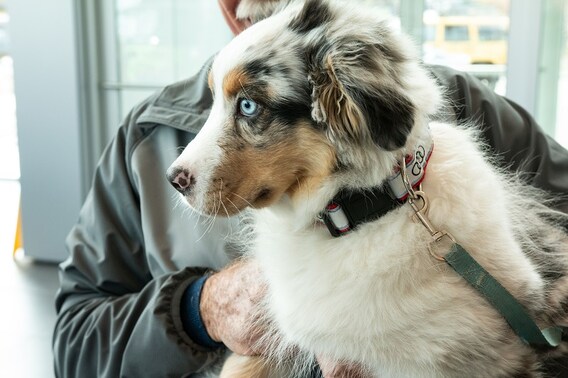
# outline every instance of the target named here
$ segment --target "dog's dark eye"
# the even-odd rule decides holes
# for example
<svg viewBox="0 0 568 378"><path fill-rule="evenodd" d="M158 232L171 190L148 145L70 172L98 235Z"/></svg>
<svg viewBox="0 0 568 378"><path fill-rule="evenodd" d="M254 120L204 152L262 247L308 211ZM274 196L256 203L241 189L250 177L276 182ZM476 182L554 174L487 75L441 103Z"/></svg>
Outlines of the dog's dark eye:
<svg viewBox="0 0 568 378"><path fill-rule="evenodd" d="M240 99L239 102L239 110L241 114L247 117L255 116L258 112L259 108L258 104L254 101L250 99Z"/></svg>

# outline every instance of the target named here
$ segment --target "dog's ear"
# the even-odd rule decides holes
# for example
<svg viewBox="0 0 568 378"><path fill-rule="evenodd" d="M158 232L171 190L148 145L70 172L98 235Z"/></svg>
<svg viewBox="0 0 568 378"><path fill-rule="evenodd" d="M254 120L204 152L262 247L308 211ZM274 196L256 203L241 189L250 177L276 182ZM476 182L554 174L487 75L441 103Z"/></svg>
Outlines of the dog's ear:
<svg viewBox="0 0 568 378"><path fill-rule="evenodd" d="M316 122L327 125L331 134L336 138L350 138L360 141L370 139L377 145L386 150L394 150L403 147L415 121L415 107L411 100L404 94L400 82L401 68L407 58L388 28L381 24L375 24L367 31L360 32L350 25L333 26L342 31L335 33L326 33L327 24L333 22L333 11L324 0L307 0L303 8L290 24L291 29L301 33L307 33L321 26L320 31L311 34L320 36L312 39L305 52L307 67L308 79L312 88L312 117Z"/></svg>
<svg viewBox="0 0 568 378"><path fill-rule="evenodd" d="M373 76L387 74L383 71L375 69L376 64L368 64L368 59L363 57L370 54L370 46L358 46L355 51L344 46L335 51L335 47L321 58L318 65L309 72L309 80L313 86L312 97L312 116L315 121L327 124L335 135L345 135L359 140L370 137L374 143L387 150L393 150L403 147L414 123L415 108L412 102L386 79L383 84Z"/></svg>
<svg viewBox="0 0 568 378"><path fill-rule="evenodd" d="M290 24L290 29L301 34L309 32L318 27L323 26L332 20L332 13L328 4L323 0L305 0L301 9L297 16L293 18Z"/></svg>

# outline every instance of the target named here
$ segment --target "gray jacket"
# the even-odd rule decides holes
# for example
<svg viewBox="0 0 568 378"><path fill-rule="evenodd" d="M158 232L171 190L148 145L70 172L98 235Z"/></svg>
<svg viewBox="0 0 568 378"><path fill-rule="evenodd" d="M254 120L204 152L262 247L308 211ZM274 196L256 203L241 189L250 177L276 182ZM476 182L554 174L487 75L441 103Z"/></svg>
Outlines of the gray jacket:
<svg viewBox="0 0 568 378"><path fill-rule="evenodd" d="M213 223L190 211L180 203L177 194L165 178L166 169L198 131L207 118L212 99L207 85L206 68L193 78L170 86L133 109L104 153L99 163L90 192L81 211L79 219L66 241L70 256L60 267L61 286L56 298L58 321L55 328L53 344L56 376L61 377L178 377L201 371L214 362L222 351L212 351L195 344L183 330L180 318L180 298L186 287L208 269L222 269L234 256L235 252L226 236L239 225L237 220L218 218ZM561 194L568 193L568 152L546 136L525 111L515 104L495 94L470 76L441 67L432 67L433 72L447 91L457 121L475 119L482 123L483 135L505 166L528 173L527 178L536 186ZM558 204L559 208L568 213L568 202Z"/></svg>

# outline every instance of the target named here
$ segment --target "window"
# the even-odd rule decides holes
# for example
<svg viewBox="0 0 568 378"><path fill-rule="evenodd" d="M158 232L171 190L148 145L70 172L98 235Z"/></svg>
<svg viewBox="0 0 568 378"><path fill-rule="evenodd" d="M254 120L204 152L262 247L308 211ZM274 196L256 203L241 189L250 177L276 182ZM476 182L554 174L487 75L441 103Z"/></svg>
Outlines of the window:
<svg viewBox="0 0 568 378"><path fill-rule="evenodd" d="M505 28L497 26L491 25L478 25L478 31L479 41L506 41L507 35Z"/></svg>
<svg viewBox="0 0 568 378"><path fill-rule="evenodd" d="M469 72L500 94L505 94L506 88L506 78L509 20L509 0L451 0L445 1L425 0L423 16L424 33L422 37L423 45L423 58L426 63L447 65L462 71Z"/></svg>
<svg viewBox="0 0 568 378"><path fill-rule="evenodd" d="M116 20L116 43L117 59L119 63L118 71L113 79L116 83L115 89L120 91L120 119L126 114L131 107L160 87L191 76L196 73L207 59L214 54L233 37L223 19L217 1L205 0L114 0L110 17Z"/></svg>
<svg viewBox="0 0 568 378"><path fill-rule="evenodd" d="M469 33L467 25L445 25L445 31L444 35L446 41L469 41Z"/></svg>
<svg viewBox="0 0 568 378"><path fill-rule="evenodd" d="M99 72L103 73L99 81L102 85L104 111L98 112L106 115L106 125L118 125L133 106L164 86L189 77L196 73L207 59L213 55L231 40L233 36L223 18L217 1L210 0L103 0L95 6L91 13L102 13L102 19L93 21L96 25L102 45L101 55L105 57L101 63L104 67ZM400 22L398 18L399 0L358 0L379 10L381 16L393 19L394 26L400 28ZM107 140L114 134L113 130L108 130L102 139ZM93 92L92 97L98 96Z"/></svg>
<svg viewBox="0 0 568 378"><path fill-rule="evenodd" d="M120 67L120 74L123 82L164 85L189 76L197 72L205 60L233 37L222 19L217 2L208 0L195 1L157 0L117 0L115 6L118 28L118 40Z"/></svg>
<svg viewBox="0 0 568 378"><path fill-rule="evenodd" d="M423 30L423 41L427 42L431 42L435 41L436 35L436 26L432 25L424 25Z"/></svg>
<svg viewBox="0 0 568 378"><path fill-rule="evenodd" d="M558 84L556 119L556 124L554 136L565 148L568 148L568 109L566 105L568 102L568 6L565 5L564 20L563 18L564 27L564 31L562 35L564 42L561 55Z"/></svg>
<svg viewBox="0 0 568 378"><path fill-rule="evenodd" d="M9 45L8 30L9 16L0 0L0 179L8 179L12 180L19 179L20 173L18 142L16 123L16 110L13 80L13 62L12 58L9 54Z"/></svg>
<svg viewBox="0 0 568 378"><path fill-rule="evenodd" d="M563 146L568 148L568 109L566 105L568 101L568 5L565 0L549 0L543 3L540 42L540 49L538 57L538 83L536 103L536 118L540 125Z"/></svg>

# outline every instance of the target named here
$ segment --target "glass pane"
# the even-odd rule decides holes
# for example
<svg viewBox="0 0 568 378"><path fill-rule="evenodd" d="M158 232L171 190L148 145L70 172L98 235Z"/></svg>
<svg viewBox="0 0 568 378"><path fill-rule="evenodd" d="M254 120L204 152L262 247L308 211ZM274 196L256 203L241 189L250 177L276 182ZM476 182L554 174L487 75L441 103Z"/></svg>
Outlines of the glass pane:
<svg viewBox="0 0 568 378"><path fill-rule="evenodd" d="M379 14L385 18L398 17L399 13L400 5L400 0L357 0L358 3L373 7L378 10Z"/></svg>
<svg viewBox="0 0 568 378"><path fill-rule="evenodd" d="M498 93L504 94L506 86L507 42L509 23L509 0L450 0L444 1L426 0L424 15L423 58L426 63L446 65L475 75Z"/></svg>
<svg viewBox="0 0 568 378"><path fill-rule="evenodd" d="M467 25L445 25L445 32L444 36L446 41L469 41L469 30Z"/></svg>
<svg viewBox="0 0 568 378"><path fill-rule="evenodd" d="M568 109L566 105L568 102L568 6L565 6L564 19L564 45L561 58L560 65L558 85L559 85L558 90L556 124L556 138L564 147L568 148Z"/></svg>
<svg viewBox="0 0 568 378"><path fill-rule="evenodd" d="M190 76L197 72L204 62L231 39L232 35L221 14L216 0L115 0L118 40L120 81L127 84L165 85Z"/></svg>
<svg viewBox="0 0 568 378"><path fill-rule="evenodd" d="M502 26L498 25L480 25L478 29L479 35L479 41L506 41L507 37L507 33L506 29Z"/></svg>
<svg viewBox="0 0 568 378"><path fill-rule="evenodd" d="M20 179L18 140L16 124L16 108L13 79L13 61L9 54L9 46L8 31L9 15L0 1L0 179Z"/></svg>
<svg viewBox="0 0 568 378"><path fill-rule="evenodd" d="M222 15L217 1L213 0L111 0L116 24L117 60L118 72L117 76L107 73L115 71L110 67L106 67L107 76L106 81L117 82L118 86L117 92L110 93L117 89L106 89L106 97L117 95L119 100L119 108L115 115L117 120L111 124L117 124L129 111L135 105L154 92L150 90L129 89L130 85L154 86L160 87L191 76L199 70L205 61L230 41L233 37ZM363 3L376 8L380 16L392 20L393 27L400 28L399 7L400 0L357 0ZM113 54L107 49L107 54Z"/></svg>
<svg viewBox="0 0 568 378"><path fill-rule="evenodd" d="M376 13L378 18L381 19L388 20L388 23L396 30L401 30L400 7L400 0L355 0L359 3L365 6L372 7Z"/></svg>

